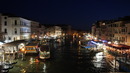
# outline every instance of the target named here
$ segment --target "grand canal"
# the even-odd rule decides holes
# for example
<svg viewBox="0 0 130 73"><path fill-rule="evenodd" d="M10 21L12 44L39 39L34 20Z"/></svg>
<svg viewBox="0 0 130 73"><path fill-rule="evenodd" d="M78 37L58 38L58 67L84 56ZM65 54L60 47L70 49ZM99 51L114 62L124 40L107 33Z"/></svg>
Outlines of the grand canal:
<svg viewBox="0 0 130 73"><path fill-rule="evenodd" d="M38 60L37 62L33 62L29 60L36 60L36 59L38 55L29 54L31 55L25 55L25 59L24 60L18 59L17 61L18 63L14 65L14 68L9 70L9 73L27 73L31 72L36 73L97 73L106 72L104 73L109 72L114 72L114 70L106 61L105 57L103 56L104 57L99 57L100 59L100 61L97 61L97 58L95 58L95 55L100 52L97 52L91 51L87 49L83 48L78 45L78 43L75 43L73 42L68 45L60 46L57 45L59 44L53 44L49 45L51 46L51 58L47 60Z"/></svg>

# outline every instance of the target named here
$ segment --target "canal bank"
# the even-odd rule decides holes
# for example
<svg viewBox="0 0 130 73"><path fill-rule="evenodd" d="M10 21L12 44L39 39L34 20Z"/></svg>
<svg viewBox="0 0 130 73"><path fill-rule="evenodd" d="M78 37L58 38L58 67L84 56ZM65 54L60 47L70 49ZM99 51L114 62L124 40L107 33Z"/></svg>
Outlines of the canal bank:
<svg viewBox="0 0 130 73"><path fill-rule="evenodd" d="M48 60L35 60L37 59L37 55L25 55L25 60L17 59L18 63L13 66L15 67L8 72L11 73L27 73L31 72L36 73L97 73L104 72L108 72L112 71L109 69L111 69L109 65L108 66L105 60L101 60L100 62L95 62L94 61L92 60L97 60L93 57L95 56L97 52L89 51L88 49L82 48L76 43L78 42L72 42L72 44L71 45L63 46L58 46L58 44L52 44L50 45L51 49L51 58ZM99 66L95 66L95 63L96 63L96 65L100 65L99 64L101 65Z"/></svg>

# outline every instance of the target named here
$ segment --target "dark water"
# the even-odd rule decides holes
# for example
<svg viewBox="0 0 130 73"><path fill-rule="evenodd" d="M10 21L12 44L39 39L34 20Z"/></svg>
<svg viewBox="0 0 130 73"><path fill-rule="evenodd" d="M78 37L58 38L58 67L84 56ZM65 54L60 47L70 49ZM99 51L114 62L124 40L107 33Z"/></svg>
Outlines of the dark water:
<svg viewBox="0 0 130 73"><path fill-rule="evenodd" d="M49 46L51 46L51 58L48 60L39 60L39 62L34 62L32 63L29 61L31 57L32 58L34 59L38 56L36 55L26 55L25 59L24 61L20 59L18 59L18 63L13 66L15 67L8 72L10 73L27 73L31 72L36 73L97 73L106 72L104 73L112 71L111 67L106 63L105 59L101 59L103 60L99 62L98 63L93 60L95 60L94 55L95 57L96 52L90 51L84 48L82 48L75 43L71 43L73 44L62 46L57 46L57 44L53 44Z"/></svg>

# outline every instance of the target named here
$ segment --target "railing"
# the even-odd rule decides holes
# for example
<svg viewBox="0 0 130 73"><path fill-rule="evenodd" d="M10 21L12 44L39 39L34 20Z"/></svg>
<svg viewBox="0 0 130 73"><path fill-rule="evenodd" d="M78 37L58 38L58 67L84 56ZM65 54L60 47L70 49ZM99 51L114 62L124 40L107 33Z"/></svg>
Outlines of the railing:
<svg viewBox="0 0 130 73"><path fill-rule="evenodd" d="M24 25L19 25L22 27L30 27L32 26Z"/></svg>
<svg viewBox="0 0 130 73"><path fill-rule="evenodd" d="M21 35L27 35L31 34L31 32L20 32Z"/></svg>
<svg viewBox="0 0 130 73"><path fill-rule="evenodd" d="M32 33L30 32L19 32L22 33Z"/></svg>

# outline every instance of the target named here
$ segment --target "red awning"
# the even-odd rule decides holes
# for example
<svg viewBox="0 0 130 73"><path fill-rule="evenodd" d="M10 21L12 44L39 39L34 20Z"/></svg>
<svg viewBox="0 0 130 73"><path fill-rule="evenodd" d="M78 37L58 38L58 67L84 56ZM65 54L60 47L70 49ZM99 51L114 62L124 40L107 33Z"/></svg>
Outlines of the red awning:
<svg viewBox="0 0 130 73"><path fill-rule="evenodd" d="M122 50L126 49L130 49L130 46L121 44L115 45L117 44L106 44L107 46L118 49Z"/></svg>

